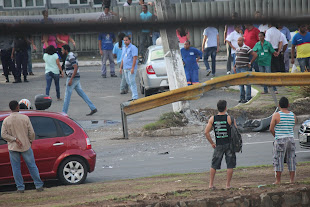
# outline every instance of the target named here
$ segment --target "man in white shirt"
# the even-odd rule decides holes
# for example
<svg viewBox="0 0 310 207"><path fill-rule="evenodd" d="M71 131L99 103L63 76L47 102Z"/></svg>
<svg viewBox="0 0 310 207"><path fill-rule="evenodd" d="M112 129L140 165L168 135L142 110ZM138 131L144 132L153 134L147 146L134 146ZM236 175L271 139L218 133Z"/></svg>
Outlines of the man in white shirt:
<svg viewBox="0 0 310 207"><path fill-rule="evenodd" d="M212 77L214 77L215 76L216 68L215 69L216 63L216 54L219 50L219 37L218 30L214 27L208 27L204 30L203 34L204 38L203 39L202 48L202 52L204 52L204 62L207 69L207 77L211 72L211 70L208 61L208 57L211 56L212 64Z"/></svg>
<svg viewBox="0 0 310 207"><path fill-rule="evenodd" d="M226 41L229 45L231 48L231 56L233 60L233 65L235 65L235 56L236 48L238 48L238 38L241 37L242 37L242 35L240 31L241 29L240 25L234 25L234 31L229 34L226 39ZM231 74L231 71L227 71L227 74Z"/></svg>
<svg viewBox="0 0 310 207"><path fill-rule="evenodd" d="M281 66L281 59L283 62L283 58L281 58L281 56L280 51L281 53L283 43L282 42L282 33L274 26L270 24L269 23L269 28L266 32L266 35L265 40L271 43L276 52L275 55L272 56L271 69L272 72L284 72L284 68L282 71Z"/></svg>
<svg viewBox="0 0 310 207"><path fill-rule="evenodd" d="M130 6L132 4L132 0L127 0L124 4L123 6Z"/></svg>

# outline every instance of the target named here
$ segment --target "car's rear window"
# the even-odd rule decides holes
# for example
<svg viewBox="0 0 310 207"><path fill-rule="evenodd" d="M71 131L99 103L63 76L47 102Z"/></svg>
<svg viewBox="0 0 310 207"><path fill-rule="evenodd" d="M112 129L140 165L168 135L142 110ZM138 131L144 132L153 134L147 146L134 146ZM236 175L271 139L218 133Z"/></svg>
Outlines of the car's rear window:
<svg viewBox="0 0 310 207"><path fill-rule="evenodd" d="M74 132L74 131L70 126L63 122L59 120L58 119L59 124L62 129L65 136L68 136Z"/></svg>
<svg viewBox="0 0 310 207"><path fill-rule="evenodd" d="M160 50L156 50L152 51L150 55L150 59L151 61L161 59L165 58L164 57L164 52L161 48Z"/></svg>

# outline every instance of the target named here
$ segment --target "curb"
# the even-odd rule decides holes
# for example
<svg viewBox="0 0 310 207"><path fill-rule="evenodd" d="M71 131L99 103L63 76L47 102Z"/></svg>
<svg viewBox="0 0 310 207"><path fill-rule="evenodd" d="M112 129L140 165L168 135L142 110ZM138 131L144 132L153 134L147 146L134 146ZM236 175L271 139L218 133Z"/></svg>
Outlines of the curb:
<svg viewBox="0 0 310 207"><path fill-rule="evenodd" d="M101 66L101 61L99 60L94 60L92 61L80 61L79 60L78 65L82 67L85 66ZM34 63L32 64L32 68L43 68L45 67L45 63L43 62L39 62L41 63ZM217 56L216 59L216 61L226 61L227 59L227 57L225 56ZM203 59L200 59L200 62L203 62ZM3 69L1 64L0 69ZM109 65L108 63L107 65Z"/></svg>

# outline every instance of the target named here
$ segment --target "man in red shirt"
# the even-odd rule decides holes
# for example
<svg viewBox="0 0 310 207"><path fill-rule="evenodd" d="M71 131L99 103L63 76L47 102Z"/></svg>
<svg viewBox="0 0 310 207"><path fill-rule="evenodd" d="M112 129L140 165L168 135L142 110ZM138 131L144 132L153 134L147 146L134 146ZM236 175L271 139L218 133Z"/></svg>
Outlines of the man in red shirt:
<svg viewBox="0 0 310 207"><path fill-rule="evenodd" d="M244 44L248 46L252 49L259 40L258 35L260 32L254 25L250 24L246 24L245 27L246 29L244 33ZM255 72L259 72L259 70L258 65L256 61L254 61L251 67L251 69L254 68L255 70ZM250 58L251 61L252 57L252 55Z"/></svg>

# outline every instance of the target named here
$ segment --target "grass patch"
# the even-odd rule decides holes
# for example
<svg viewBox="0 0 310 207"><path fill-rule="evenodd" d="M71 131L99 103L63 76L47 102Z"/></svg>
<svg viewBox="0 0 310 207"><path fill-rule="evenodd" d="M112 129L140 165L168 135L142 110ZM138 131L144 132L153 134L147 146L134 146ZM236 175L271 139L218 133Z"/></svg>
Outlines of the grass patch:
<svg viewBox="0 0 310 207"><path fill-rule="evenodd" d="M169 113L165 113L160 116L159 120L153 123L148 124L143 127L146 130L154 130L166 128L175 127L185 126L187 124L187 120L183 114L176 112L167 112ZM186 120L185 122L183 121Z"/></svg>

